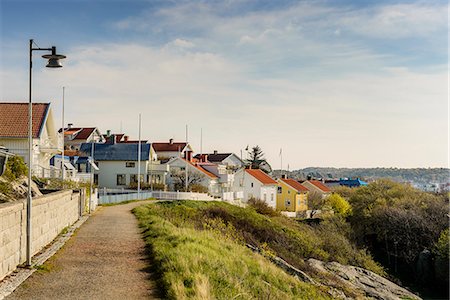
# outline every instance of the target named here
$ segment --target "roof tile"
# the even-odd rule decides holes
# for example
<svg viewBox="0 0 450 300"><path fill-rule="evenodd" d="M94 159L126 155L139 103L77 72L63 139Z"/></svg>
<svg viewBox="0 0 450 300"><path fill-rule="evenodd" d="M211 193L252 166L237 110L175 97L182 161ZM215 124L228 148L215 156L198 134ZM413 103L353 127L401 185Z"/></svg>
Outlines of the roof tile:
<svg viewBox="0 0 450 300"><path fill-rule="evenodd" d="M28 135L28 103L16 103L0 102L0 137L26 138ZM50 104L51 103L33 103L32 109L33 111L32 134L33 138L38 138L45 121Z"/></svg>

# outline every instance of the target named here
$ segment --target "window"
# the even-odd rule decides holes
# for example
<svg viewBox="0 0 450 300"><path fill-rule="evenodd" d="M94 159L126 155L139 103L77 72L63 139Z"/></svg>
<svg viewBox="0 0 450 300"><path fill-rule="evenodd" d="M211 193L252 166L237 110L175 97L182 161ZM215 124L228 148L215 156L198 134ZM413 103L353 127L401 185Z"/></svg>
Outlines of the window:
<svg viewBox="0 0 450 300"><path fill-rule="evenodd" d="M130 177L130 184L133 183L137 183L137 181L138 175L136 174L131 174ZM144 176L142 173L140 176L141 183L144 182Z"/></svg>
<svg viewBox="0 0 450 300"><path fill-rule="evenodd" d="M134 168L135 166L135 162L126 162L126 167L129 168Z"/></svg>
<svg viewBox="0 0 450 300"><path fill-rule="evenodd" d="M266 195L264 192L263 197L264 202L267 202L267 193Z"/></svg>
<svg viewBox="0 0 450 300"><path fill-rule="evenodd" d="M282 192L282 187L280 186L278 186L277 190L278 194L281 194Z"/></svg>
<svg viewBox="0 0 450 300"><path fill-rule="evenodd" d="M117 179L116 184L119 185L126 185L126 174L117 174Z"/></svg>
<svg viewBox="0 0 450 300"><path fill-rule="evenodd" d="M252 181L251 186L253 189L254 184Z"/></svg>
<svg viewBox="0 0 450 300"><path fill-rule="evenodd" d="M271 194L271 200L273 203L274 199L274 194Z"/></svg>
<svg viewBox="0 0 450 300"><path fill-rule="evenodd" d="M286 206L290 206L291 205L291 201L289 199L285 199L285 204Z"/></svg>
<svg viewBox="0 0 450 300"><path fill-rule="evenodd" d="M290 190L288 190L288 194L290 194Z"/></svg>

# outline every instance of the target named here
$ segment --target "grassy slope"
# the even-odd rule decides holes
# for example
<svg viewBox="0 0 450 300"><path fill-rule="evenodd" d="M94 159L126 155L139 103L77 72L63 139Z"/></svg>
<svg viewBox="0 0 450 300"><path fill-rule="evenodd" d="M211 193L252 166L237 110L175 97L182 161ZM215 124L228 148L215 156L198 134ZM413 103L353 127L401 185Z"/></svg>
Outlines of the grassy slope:
<svg viewBox="0 0 450 300"><path fill-rule="evenodd" d="M136 208L135 213L144 229L145 239L151 250L153 261L156 271L161 279L161 283L167 298L176 299L256 299L325 299L329 297L316 287L312 285L304 283L285 273L262 256L252 252L236 240L236 236L232 227L220 222L209 222L205 228L196 228L193 216L199 211L195 208L177 204L171 205L157 203Z"/></svg>

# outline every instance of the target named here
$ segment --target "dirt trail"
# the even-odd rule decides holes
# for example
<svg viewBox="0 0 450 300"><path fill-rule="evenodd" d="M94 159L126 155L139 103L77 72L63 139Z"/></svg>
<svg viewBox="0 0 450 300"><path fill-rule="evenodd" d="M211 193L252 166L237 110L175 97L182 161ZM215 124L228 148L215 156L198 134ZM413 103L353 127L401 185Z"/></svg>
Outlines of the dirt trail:
<svg viewBox="0 0 450 300"><path fill-rule="evenodd" d="M56 255L45 264L50 267L48 272L44 270L36 272L29 278L13 293L5 299L11 300L16 299L143 299L155 299L156 291L154 282L150 279L150 275L144 249L144 243L140 234L136 218L131 212L132 208L142 204L136 202L127 204L100 208L79 230Z"/></svg>

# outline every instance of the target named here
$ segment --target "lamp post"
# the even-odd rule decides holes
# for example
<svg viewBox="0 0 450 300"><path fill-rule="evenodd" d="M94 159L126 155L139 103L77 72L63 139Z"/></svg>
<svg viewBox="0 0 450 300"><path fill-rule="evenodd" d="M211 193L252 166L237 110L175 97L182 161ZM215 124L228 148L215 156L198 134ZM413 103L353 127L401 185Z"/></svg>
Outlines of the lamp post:
<svg viewBox="0 0 450 300"><path fill-rule="evenodd" d="M47 54L42 56L43 58L48 60L46 67L51 68L58 68L62 67L62 66L59 60L67 57L63 55L56 54L56 49L55 45L50 48L41 48L39 47L33 48L34 41L31 38L29 41L29 107L28 126L29 124L28 133L28 141L29 145L28 150L28 180L27 203L27 225L26 229L27 235L26 246L26 265L31 267L31 258L32 254L31 247L31 220L32 198L31 181L32 183L32 154L33 150L32 131L33 127L32 126L32 55L33 51L51 51L51 54Z"/></svg>
<svg viewBox="0 0 450 300"><path fill-rule="evenodd" d="M65 168L64 164L65 160L64 158L65 152L64 150L65 138L64 115L65 93L65 87L63 86L62 105L62 148L61 167L61 181L62 189L64 189L65 172Z"/></svg>

